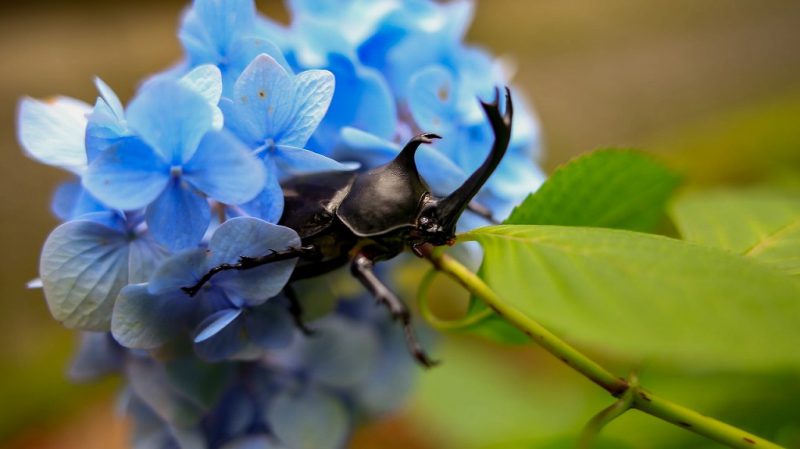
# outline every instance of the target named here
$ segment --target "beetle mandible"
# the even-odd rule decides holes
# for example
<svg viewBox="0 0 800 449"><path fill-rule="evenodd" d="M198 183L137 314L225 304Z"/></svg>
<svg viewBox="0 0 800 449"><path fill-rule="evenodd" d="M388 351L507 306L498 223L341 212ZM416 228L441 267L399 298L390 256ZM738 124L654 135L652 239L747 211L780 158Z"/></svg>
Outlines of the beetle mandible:
<svg viewBox="0 0 800 449"><path fill-rule="evenodd" d="M492 103L480 101L494 133L494 143L486 159L460 187L445 197L436 197L418 173L414 157L420 144L430 144L439 135L428 133L420 134L410 140L396 157L388 163L365 172L328 171L291 177L281 182L285 203L283 214L278 224L292 228L301 237L302 247L277 251L258 257L241 257L237 263L220 265L211 269L194 285L182 289L192 297L217 273L228 270L246 270L274 262L295 258L300 258L285 291L290 301L290 311L299 327L309 333L302 322L300 305L291 288L292 281L318 276L350 263L351 272L378 301L388 307L393 319L401 321L409 350L418 362L427 367L434 365L417 340L411 325L411 316L404 302L373 273L374 263L395 257L408 248L420 257L422 245L452 245L455 240L456 222L501 161L509 145L513 112L510 91L505 88L505 113L501 112L499 90L495 90L495 97Z"/></svg>

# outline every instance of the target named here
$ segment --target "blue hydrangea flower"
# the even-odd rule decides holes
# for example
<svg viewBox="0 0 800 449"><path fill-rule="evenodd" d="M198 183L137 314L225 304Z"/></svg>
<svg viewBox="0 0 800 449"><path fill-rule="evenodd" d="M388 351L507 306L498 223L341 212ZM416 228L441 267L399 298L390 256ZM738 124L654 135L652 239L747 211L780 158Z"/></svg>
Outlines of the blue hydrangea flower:
<svg viewBox="0 0 800 449"><path fill-rule="evenodd" d="M210 208L206 196L223 203L240 204L250 200L262 190L266 176L263 168L240 142L228 133L213 130L214 110L202 95L175 80L159 80L146 85L126 110L127 124L138 136L134 139L124 139L101 154L92 162L83 178L83 184L91 194L109 206L123 210L134 210L146 207L146 220L151 233L157 240L173 251L194 246L201 240L210 222Z"/></svg>
<svg viewBox="0 0 800 449"><path fill-rule="evenodd" d="M40 265L40 274L46 299L52 315L65 326L84 330L105 331L109 329L114 302L121 289L128 284L146 281L154 271L156 265L166 257L167 251L140 229L141 219L136 217L123 218L113 213L108 212L84 216L82 220L68 222L55 229L44 244Z"/></svg>
<svg viewBox="0 0 800 449"><path fill-rule="evenodd" d="M269 349L286 345L291 338L293 327L286 309L282 303L275 306L266 302L280 293L289 279L298 259L282 261L245 271L230 271L219 274L206 284L194 298L190 297L180 288L194 285L210 268L225 263L236 263L241 256L254 257L300 245L300 239L293 230L250 217L241 217L227 220L215 231L206 249L188 250L173 256L160 265L147 284L131 285L123 289L114 308L111 330L116 340L128 348L153 349L167 343L183 334L190 335L195 343L198 354L209 360L219 360L242 354L250 343Z"/></svg>
<svg viewBox="0 0 800 449"><path fill-rule="evenodd" d="M28 156L44 164L64 169L80 175L86 170L87 158L84 142L87 121L86 116L91 110L90 106L84 102L67 97L57 97L48 101L41 101L26 97L21 100L18 106L17 121L18 140Z"/></svg>
<svg viewBox="0 0 800 449"><path fill-rule="evenodd" d="M341 163L303 148L328 109L334 91L334 80L331 73L323 70L310 70L292 76L269 55L261 54L245 70L234 85L232 99L223 99L220 104L226 116L226 126L262 159L267 173L266 188L252 201L241 205L241 209L251 215L275 222L279 219L283 208L283 195L278 178L280 173L297 174L328 170L349 170L355 167Z"/></svg>

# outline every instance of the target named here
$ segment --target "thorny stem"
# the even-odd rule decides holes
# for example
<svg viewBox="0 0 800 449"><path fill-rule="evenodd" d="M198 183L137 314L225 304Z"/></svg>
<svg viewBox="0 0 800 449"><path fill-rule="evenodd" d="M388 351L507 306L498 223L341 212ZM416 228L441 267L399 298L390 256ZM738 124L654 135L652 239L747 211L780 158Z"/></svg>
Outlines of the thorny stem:
<svg viewBox="0 0 800 449"><path fill-rule="evenodd" d="M421 250L422 255L432 263L435 268L451 277L484 302L497 314L519 329L553 355L578 372L616 397L621 398L627 395L632 397L631 407L732 448L743 449L761 448L774 449L785 449L780 446L742 430L657 396L638 386L618 377L552 333L535 320L510 306L476 275L453 258L434 250L433 246L425 245Z"/></svg>

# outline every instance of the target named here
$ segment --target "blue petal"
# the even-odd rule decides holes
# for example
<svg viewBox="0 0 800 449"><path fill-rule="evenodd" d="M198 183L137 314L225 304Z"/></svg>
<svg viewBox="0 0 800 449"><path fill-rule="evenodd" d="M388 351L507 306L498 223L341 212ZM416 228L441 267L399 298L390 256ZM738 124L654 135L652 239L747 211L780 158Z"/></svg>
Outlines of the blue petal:
<svg viewBox="0 0 800 449"><path fill-rule="evenodd" d="M224 203L233 204L240 204L252 199L263 190L266 180L265 166L237 139L227 132L210 132L204 137L195 155L184 167L184 178L198 189L214 199Z"/></svg>
<svg viewBox="0 0 800 449"><path fill-rule="evenodd" d="M149 234L145 234L131 241L129 245L129 265L128 282L132 284L137 283L147 282L156 270L156 269L169 255L167 249L158 244Z"/></svg>
<svg viewBox="0 0 800 449"><path fill-rule="evenodd" d="M154 349L170 341L184 331L193 305L192 299L180 292L173 294L152 294L148 292L147 284L133 284L122 289L115 305L111 322L111 330L115 339L125 347L137 349Z"/></svg>
<svg viewBox="0 0 800 449"><path fill-rule="evenodd" d="M209 246L211 253L211 265L236 262L240 256L256 257L270 254L273 250L278 251L293 247L299 247L301 243L299 236L292 229L249 217L238 217L227 221L221 225L212 237ZM220 273L214 281L215 284L243 299L250 305L258 305L281 292L288 281L297 262L296 258L269 264L245 271Z"/></svg>
<svg viewBox="0 0 800 449"><path fill-rule="evenodd" d="M423 177L428 183L435 194L442 196L450 193L462 185L467 178L467 174L449 158L436 149L434 146L424 146L418 150L415 159L418 170Z"/></svg>
<svg viewBox="0 0 800 449"><path fill-rule="evenodd" d="M212 106L213 113L212 124L213 129L218 130L222 129L224 122L223 114L218 106L222 93L222 75L218 67L210 64L206 64L195 68L181 78L179 82L185 86L195 91L204 97L208 103Z"/></svg>
<svg viewBox="0 0 800 449"><path fill-rule="evenodd" d="M266 158L264 161L266 169L266 176L265 187L263 191L257 195L254 199L239 206L243 211L252 216L274 223L278 222L283 212L284 203L283 192L277 177L277 169L271 158Z"/></svg>
<svg viewBox="0 0 800 449"><path fill-rule="evenodd" d="M66 169L78 174L84 172L87 162L87 158L84 140L87 120L86 116L91 110L90 106L80 101L64 97L58 97L48 102L44 102L26 97L21 100L18 106L17 117L17 138L28 156L45 164Z"/></svg>
<svg viewBox="0 0 800 449"><path fill-rule="evenodd" d="M247 36L236 40L232 45L228 54L228 63L223 74L224 78L225 93L231 93L236 81L248 65L260 55L268 55L274 59L279 65L285 69L287 73L291 73L292 70L279 47L269 40L253 36Z"/></svg>
<svg viewBox="0 0 800 449"><path fill-rule="evenodd" d="M49 236L43 247L40 265L40 273L47 302L52 315L66 327L86 330L103 331L108 330L113 306L118 293L127 284L128 268L128 246L124 235L100 224L89 221L72 221L64 224L55 229Z"/></svg>
<svg viewBox="0 0 800 449"><path fill-rule="evenodd" d="M164 190L169 180L169 167L154 153L152 149L137 139L126 139L104 152L96 159L92 163L83 179L83 185L92 195L102 202L111 207L123 210L133 210L141 208L151 203Z"/></svg>
<svg viewBox="0 0 800 449"><path fill-rule="evenodd" d="M127 123L122 119L116 117L108 104L100 97L96 103L94 108L88 118L85 139L86 153L89 163L93 162L102 152L123 139L132 136L132 131L127 127Z"/></svg>
<svg viewBox="0 0 800 449"><path fill-rule="evenodd" d="M194 285L207 271L209 267L209 256L207 251L203 249L193 249L184 251L174 255L163 262L155 271L150 279L148 286L148 292L152 294L163 294L176 293L180 292L180 288Z"/></svg>
<svg viewBox="0 0 800 449"><path fill-rule="evenodd" d="M408 105L414 119L418 126L428 132L438 132L448 138L448 131L456 121L454 116L456 105L456 95L454 81L450 72L441 66L432 66L421 70L411 78L408 96Z"/></svg>
<svg viewBox="0 0 800 449"><path fill-rule="evenodd" d="M123 350L111 337L108 333L86 332L81 335L81 342L77 353L74 357L69 369L69 376L71 380L82 382L97 380L107 375L120 371L123 363Z"/></svg>
<svg viewBox="0 0 800 449"><path fill-rule="evenodd" d="M178 437L172 429L177 428L186 429L197 424L202 416L202 410L188 398L183 398L172 389L164 365L148 359L132 357L126 365L126 376L135 395L142 401L162 420L170 425L170 432L173 442L169 447L185 447L174 443L175 439L181 440L185 436L184 432Z"/></svg>
<svg viewBox="0 0 800 449"><path fill-rule="evenodd" d="M212 129L214 112L212 107L201 94L182 84L178 80L160 79L147 84L131 102L126 114L129 125L143 140L160 154L164 161L172 165L180 165L191 158L204 134Z"/></svg>
<svg viewBox="0 0 800 449"><path fill-rule="evenodd" d="M336 316L329 316L313 324L319 338L307 338L295 341L288 351L301 360L304 366L300 367L315 381L325 385L337 388L348 388L359 384L365 380L376 366L379 356L379 337L370 327Z"/></svg>
<svg viewBox="0 0 800 449"><path fill-rule="evenodd" d="M329 110L320 126L316 140L326 151L334 147L338 141L340 129L345 126L355 127L389 140L394 135L397 121L396 105L388 86L381 74L373 69L357 65L344 57L334 54L329 56L329 64L327 68L333 72L336 78L336 89Z"/></svg>
<svg viewBox="0 0 800 449"><path fill-rule="evenodd" d="M250 339L261 348L269 350L279 349L287 347L291 342L294 335L295 326L287 309L283 304L269 302L249 310L244 317L244 326Z"/></svg>
<svg viewBox="0 0 800 449"><path fill-rule="evenodd" d="M226 50L236 38L244 32L248 32L253 27L256 14L255 6L253 0L195 0L192 10L203 25L208 37L208 43L216 48L220 54L224 55Z"/></svg>
<svg viewBox="0 0 800 449"><path fill-rule="evenodd" d="M293 392L284 390L277 394L271 402L266 413L266 419L278 440L292 449L339 449L344 446L345 441L350 432L352 423L348 412L342 400L320 389L309 387L301 391Z"/></svg>
<svg viewBox="0 0 800 449"><path fill-rule="evenodd" d="M301 148L284 145L277 145L271 154L274 159L277 166L282 172L292 175L296 175L326 171L350 171L358 169L361 165L358 163L341 163L335 160L311 151Z"/></svg>
<svg viewBox="0 0 800 449"><path fill-rule="evenodd" d="M240 118L248 131L248 135L255 136L263 140L268 138L277 139L282 135L292 117L294 88L292 79L284 68L270 56L262 54L250 63L235 83L233 98L241 112Z"/></svg>
<svg viewBox="0 0 800 449"><path fill-rule="evenodd" d="M209 362L218 362L233 359L245 359L254 358L246 351L252 347L242 330L241 324L241 320L234 320L233 322L221 329L214 335L204 340L194 344L195 354L203 360Z"/></svg>
<svg viewBox="0 0 800 449"><path fill-rule="evenodd" d="M206 199L194 191L182 181L173 179L168 186L162 193L146 210L146 219L149 230L157 241L170 250L175 251L193 247L200 242L210 222L210 208Z"/></svg>
<svg viewBox="0 0 800 449"><path fill-rule="evenodd" d="M104 206L95 199L81 186L80 182L76 180L63 183L57 189L52 199L51 208L53 212L60 220L65 221L71 220L88 213L99 212L106 210Z"/></svg>
<svg viewBox="0 0 800 449"><path fill-rule="evenodd" d="M235 319L241 315L242 309L226 309L220 310L205 319L198 327L198 331L194 339L194 343L200 343L216 335L227 326L231 324Z"/></svg>
<svg viewBox="0 0 800 449"><path fill-rule="evenodd" d="M332 73L326 70L309 70L300 73L294 78L295 102L291 121L287 126L286 132L280 139L278 143L289 146L301 147L305 145L325 115L331 102L334 92L334 78Z"/></svg>

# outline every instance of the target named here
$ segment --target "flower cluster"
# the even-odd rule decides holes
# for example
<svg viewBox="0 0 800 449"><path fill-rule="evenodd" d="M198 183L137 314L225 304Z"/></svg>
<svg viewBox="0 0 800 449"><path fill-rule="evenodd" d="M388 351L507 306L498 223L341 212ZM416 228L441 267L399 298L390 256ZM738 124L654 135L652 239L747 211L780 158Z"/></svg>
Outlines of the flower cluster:
<svg viewBox="0 0 800 449"><path fill-rule="evenodd" d="M363 298L335 298L333 308L310 323L316 335L308 336L298 330L288 311L296 294L286 288L298 259L288 259L250 270L223 272L191 298L180 289L195 284L211 267L301 245L297 232L280 224L284 199L280 183L289 177L313 172L362 170L384 164L400 152L400 143L421 131L438 133L446 138L419 151L416 165L435 193L446 194L458 187L481 163L492 145L492 133L477 99L491 97L494 86L508 83L508 73L483 50L462 44L474 8L470 1L394 0L291 0L292 23L286 27L258 14L252 0L196 0L184 14L178 36L186 53L181 63L146 80L126 107L106 83L96 78L99 95L93 106L64 96L48 101L23 98L18 111L18 138L27 154L40 162L68 170L76 176L57 190L51 209L63 223L47 238L41 255L40 278L51 314L65 326L86 332L71 373L77 378L92 378L111 372L123 372L128 382L124 403L135 421L135 448L342 448L356 423L396 407L409 387L410 368L401 333ZM476 199L500 219L541 181L534 159L539 131L528 109L519 99L508 154ZM467 229L484 223L479 215L466 213L459 224ZM300 303L313 303L320 295L300 292Z"/></svg>

